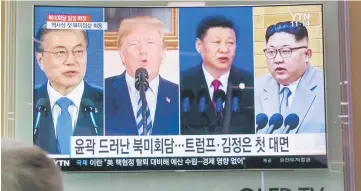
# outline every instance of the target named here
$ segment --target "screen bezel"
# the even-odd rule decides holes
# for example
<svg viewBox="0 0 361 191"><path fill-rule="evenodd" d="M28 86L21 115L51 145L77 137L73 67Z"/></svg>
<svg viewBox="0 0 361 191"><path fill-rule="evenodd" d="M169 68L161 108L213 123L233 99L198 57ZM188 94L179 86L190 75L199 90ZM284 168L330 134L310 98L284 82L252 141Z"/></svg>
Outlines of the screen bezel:
<svg viewBox="0 0 361 191"><path fill-rule="evenodd" d="M325 79L325 83L326 109L327 129L327 133L328 141L331 137L338 138L335 140L340 140L336 132L338 122L332 117L338 109L337 108L333 109L331 108L333 107L331 103L335 103L338 99L339 92L334 85L336 81L339 82L334 78L330 78L330 76L335 77L339 77L339 73L336 73L334 69L340 67L336 62L340 59L335 59L334 57L339 58L339 53L338 46L334 46L331 44L339 42L335 42L329 41L335 38L329 38L333 35L328 36L323 32L324 55L324 59ZM25 43L18 44L21 41L17 40L17 44L19 48L17 52L20 55L28 55L26 56L17 56L17 68L16 73L20 74L24 71L29 71L18 65L25 62L20 62L23 60L30 60L24 58L30 56L32 59L32 54L28 54L29 50L24 51L26 46L24 46ZM17 123L15 130L15 136L32 143L32 139L31 134L32 128L28 128L18 125L21 123ZM27 107L24 110L24 105L20 105L24 103L24 99L19 99L20 95L17 92L16 102L16 115L20 118L24 119L23 116L29 116L25 113L31 108L32 101L27 103L31 107ZM29 81L28 76L23 74L24 75L16 75L16 91L27 93L24 89L22 89L20 84L27 84ZM328 155L330 160L341 152L337 152L338 148L333 151L336 145L331 144L333 149L331 150L327 150ZM326 23L328 22L323 22L323 31L327 28L329 29L333 27ZM24 38L29 38L30 35L20 35L20 39L24 39L22 42L29 42ZM18 28L23 28L29 24L22 21L22 27L17 21ZM323 12L323 20L328 19L326 20L331 21L325 16L325 12ZM54 6L62 4L58 2L54 2ZM338 36L338 32L334 30L333 33ZM36 5L43 5L45 4L37 2ZM296 3L289 3L295 5L302 5L298 3ZM80 4L78 1L70 4ZM277 4L280 5L288 5L288 3ZM326 3L317 3L323 5L329 5ZM311 3L306 2L307 5L316 3ZM271 2L266 4L270 7ZM266 6L263 4L261 5L255 5L258 6ZM275 3L271 6L277 6ZM339 160L340 155L336 157ZM335 48L330 50L329 47ZM25 132L29 132L26 136ZM25 89L29 88L27 85ZM115 7L119 7L119 3L118 5ZM32 87L30 91L32 93ZM328 9L328 14L330 14L329 11ZM33 43L28 43L31 45ZM322 10L325 11L325 8ZM19 32L16 34L19 35ZM23 46L24 48L20 47Z"/></svg>

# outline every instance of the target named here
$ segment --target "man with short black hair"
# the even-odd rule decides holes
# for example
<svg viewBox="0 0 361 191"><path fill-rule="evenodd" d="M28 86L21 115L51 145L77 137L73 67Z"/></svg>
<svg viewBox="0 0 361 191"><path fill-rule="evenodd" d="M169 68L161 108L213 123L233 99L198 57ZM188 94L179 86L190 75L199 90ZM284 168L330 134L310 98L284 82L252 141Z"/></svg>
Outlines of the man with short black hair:
<svg viewBox="0 0 361 191"><path fill-rule="evenodd" d="M250 134L254 133L254 112L253 107L254 103L253 92L253 77L250 73L232 66L236 52L236 44L237 32L234 23L230 20L223 16L211 16L205 18L199 23L196 31L197 37L195 44L197 51L202 57L201 64L188 69L181 74L181 93L186 90L191 90L196 96L203 88L207 93L207 100L209 100L204 113L199 112L197 101L192 105L188 114L182 113L181 134ZM239 91L240 87L244 89L241 90L240 113L231 113L231 106L226 104L232 102L227 98L224 111L221 115L217 116L212 102L214 91L222 90L229 96L232 92ZM233 115L226 121L226 113Z"/></svg>
<svg viewBox="0 0 361 191"><path fill-rule="evenodd" d="M325 133L325 107L323 70L313 67L310 62L312 55L312 51L309 47L309 40L307 28L301 23L296 23L292 20L275 24L268 27L265 36L266 43L264 53L267 59L267 64L270 74L257 78L255 83L256 95L256 114L264 113L269 117L276 113L280 113L284 119L291 113L295 113L299 118L299 122L296 128L290 129L288 133ZM273 134L286 133L287 129L283 126L275 130ZM258 133L266 133L268 127L259 131Z"/></svg>

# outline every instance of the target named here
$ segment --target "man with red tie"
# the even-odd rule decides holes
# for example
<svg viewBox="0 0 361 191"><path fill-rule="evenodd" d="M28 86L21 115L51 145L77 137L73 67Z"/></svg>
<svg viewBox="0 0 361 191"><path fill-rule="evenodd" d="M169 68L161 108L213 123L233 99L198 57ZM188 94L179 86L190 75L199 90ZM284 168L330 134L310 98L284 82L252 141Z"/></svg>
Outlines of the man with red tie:
<svg viewBox="0 0 361 191"><path fill-rule="evenodd" d="M197 37L195 45L198 53L202 56L201 64L186 70L181 74L181 96L185 92L193 92L194 98L189 111L181 113L181 134L188 134L192 135L199 134L254 134L254 105L253 78L252 74L232 66L233 60L236 54L236 32L233 22L222 16L212 16L204 19L198 24L197 31ZM237 107L232 108L233 98L238 99L237 103Z"/></svg>

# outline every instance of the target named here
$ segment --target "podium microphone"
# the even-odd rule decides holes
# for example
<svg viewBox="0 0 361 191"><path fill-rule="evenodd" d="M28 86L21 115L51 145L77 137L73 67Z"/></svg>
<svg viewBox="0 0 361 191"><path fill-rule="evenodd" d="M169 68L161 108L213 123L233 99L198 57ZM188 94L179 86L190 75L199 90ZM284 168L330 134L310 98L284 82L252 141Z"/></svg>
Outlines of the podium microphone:
<svg viewBox="0 0 361 191"><path fill-rule="evenodd" d="M206 111L208 100L208 90L204 88L201 88L199 92L198 93L197 97L197 101L199 105L199 112L201 113L205 113Z"/></svg>
<svg viewBox="0 0 361 191"><path fill-rule="evenodd" d="M236 90L232 90L232 102L231 109L232 107L232 112L236 112L235 113L240 111L241 94L241 89L234 89Z"/></svg>
<svg viewBox="0 0 361 191"><path fill-rule="evenodd" d="M138 68L135 73L135 88L140 92L140 96L142 103L142 111L143 127L143 131L144 135L147 135L148 132L147 127L146 107L147 105L145 93L149 87L148 77L149 79L148 73L146 69L141 67L142 68Z"/></svg>
<svg viewBox="0 0 361 191"><path fill-rule="evenodd" d="M282 134L288 134L289 132L297 127L299 123L299 118L297 114L292 113L290 114L285 118L285 123L284 121L285 128L282 132Z"/></svg>
<svg viewBox="0 0 361 191"><path fill-rule="evenodd" d="M99 135L98 130L98 126L95 119L94 113L98 112L98 111L93 101L89 99L84 99L83 102L85 106L84 109L84 111L89 113L94 129L94 131L97 137Z"/></svg>
<svg viewBox="0 0 361 191"><path fill-rule="evenodd" d="M225 92L223 90L219 89L220 90L215 91L213 95L213 101L214 101L216 106L215 107L216 112L217 114L221 114L223 110L223 104L225 100Z"/></svg>
<svg viewBox="0 0 361 191"><path fill-rule="evenodd" d="M259 113L256 117L256 132L257 132L262 129L267 125L268 121L268 117L267 115L263 113Z"/></svg>
<svg viewBox="0 0 361 191"><path fill-rule="evenodd" d="M272 115L269 121L269 127L266 133L267 134L272 134L273 132L281 127L283 123L283 118L281 114L277 113L273 114L275 115Z"/></svg>
<svg viewBox="0 0 361 191"><path fill-rule="evenodd" d="M37 114L36 121L34 128L33 135L33 142L35 143L38 138L39 134L39 125L41 120L43 116L47 112L47 108L46 106L49 101L47 98L41 98L37 101L36 106L36 110Z"/></svg>
<svg viewBox="0 0 361 191"><path fill-rule="evenodd" d="M185 113L189 112L190 108L190 104L191 105L194 98L194 94L192 90L190 89L185 89L182 93L182 97L181 95L182 101L182 112Z"/></svg>

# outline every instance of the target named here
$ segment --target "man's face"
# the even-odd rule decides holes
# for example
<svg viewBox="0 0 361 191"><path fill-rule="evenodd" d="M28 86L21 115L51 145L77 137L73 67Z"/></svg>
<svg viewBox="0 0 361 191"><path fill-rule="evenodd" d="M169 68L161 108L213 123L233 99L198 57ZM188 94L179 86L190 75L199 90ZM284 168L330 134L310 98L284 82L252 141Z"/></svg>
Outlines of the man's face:
<svg viewBox="0 0 361 191"><path fill-rule="evenodd" d="M279 32L281 33L276 33L270 37L266 45L266 50L265 54L270 54L272 55L277 54L274 58L267 57L267 63L269 71L275 80L279 83L283 85L288 85L294 82L302 76L306 70L310 59L312 55L312 51L307 48L308 43L306 38L297 42L294 35L283 32ZM275 49L282 49L279 51L275 53ZM284 57L280 56L280 51L281 51Z"/></svg>
<svg viewBox="0 0 361 191"><path fill-rule="evenodd" d="M122 44L120 48L120 55L122 60L129 75L134 78L136 70L141 67L145 68L148 72L150 82L159 74L159 69L162 61L165 55L166 50L163 45L163 40L159 30L155 28L137 27L127 34L122 40Z"/></svg>
<svg viewBox="0 0 361 191"><path fill-rule="evenodd" d="M36 57L38 62L41 69L46 75L54 89L66 89L71 88L77 86L84 77L86 72L87 59L86 44L85 38L82 32L77 30L59 30L49 32L44 38L42 43L44 52L40 53L37 53Z"/></svg>
<svg viewBox="0 0 361 191"><path fill-rule="evenodd" d="M198 51L201 55L203 60L204 65L212 70L218 71L222 73L228 71L232 64L235 55L236 47L236 35L234 30L229 28L218 27L215 27L208 29L203 39L204 40L197 39L196 46Z"/></svg>

